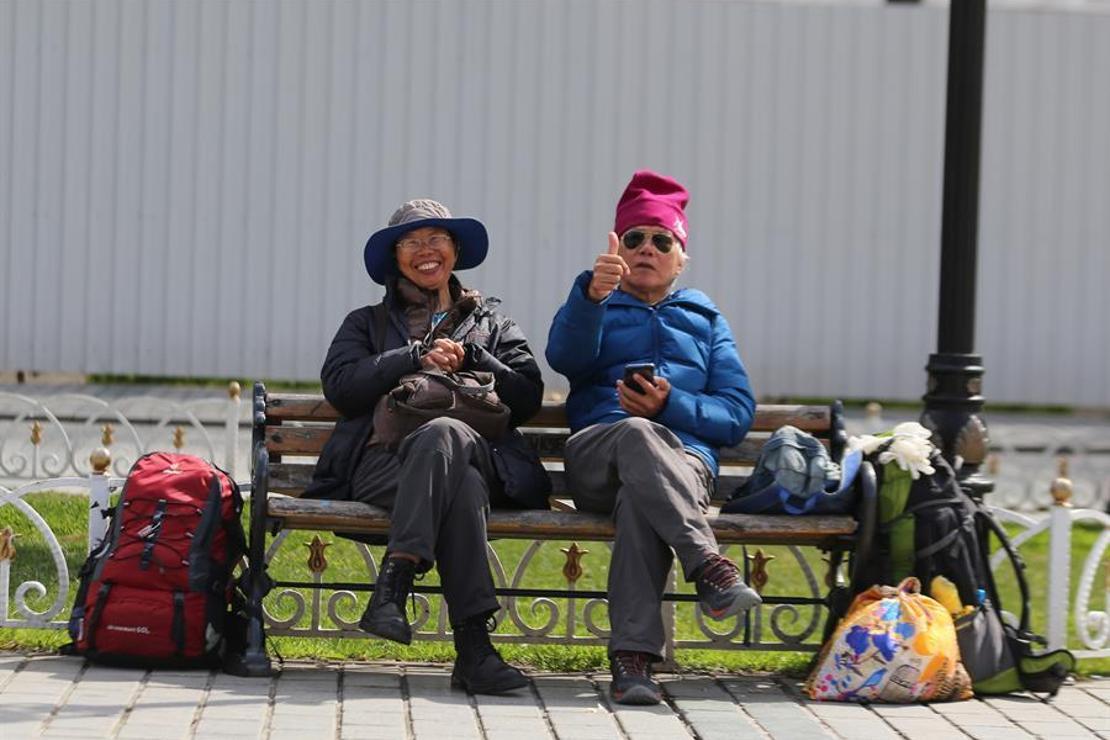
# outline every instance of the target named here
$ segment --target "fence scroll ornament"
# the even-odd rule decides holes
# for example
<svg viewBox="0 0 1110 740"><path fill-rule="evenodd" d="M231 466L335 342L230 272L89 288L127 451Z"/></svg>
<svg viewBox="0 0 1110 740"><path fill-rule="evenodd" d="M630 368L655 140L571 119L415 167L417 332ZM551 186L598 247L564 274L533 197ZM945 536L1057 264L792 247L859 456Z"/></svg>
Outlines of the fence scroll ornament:
<svg viewBox="0 0 1110 740"><path fill-rule="evenodd" d="M23 499L26 494L53 487L53 481L48 485L35 483L13 490L0 486L0 510L10 505L25 518L35 532L41 537L53 565L56 578L56 591L54 598L45 609L38 610L31 604L47 597L50 592L41 580L48 573L37 572L36 579L24 581L17 586L13 598L11 590L12 565L18 554L18 536L9 525L0 531L0 626L7 627L51 628L65 625L54 621L70 604L70 575L62 547L52 528L32 506ZM81 479L61 479L71 484L79 483ZM53 584L55 579L47 579Z"/></svg>
<svg viewBox="0 0 1110 740"><path fill-rule="evenodd" d="M609 634L606 598L597 591L581 590L579 582L586 572L581 558L592 550L579 545L539 540L530 542L510 561L490 545L487 550L495 585L510 592L500 598L502 609L497 621L513 629L513 633L497 632L495 641L553 644L605 645ZM303 546L309 550L303 566L311 575L310 584L326 588L305 593L297 581L281 581L262 605L270 633L283 636L364 637L356 625L366 602L365 585L373 582L377 574L376 549L358 542L335 543L355 548L366 571L366 578L355 584L330 580L325 549L330 546L317 535ZM695 609L696 635L676 635L676 646L728 649L816 650L824 608L813 605L773 604L752 611L747 617L715 622L704 619L695 605L688 603L678 608ZM422 639L451 640L443 596L421 592L417 583L415 614L409 614L413 629ZM271 542L266 555L272 571L284 570L304 555L304 550L289 549L289 532L280 532ZM823 595L812 567L800 548L783 548L790 551L794 566L804 573L808 599L819 601ZM520 595L513 592L543 578L558 595ZM552 550L564 555L563 584L550 583ZM757 565L762 585L771 581L765 568ZM759 551L755 557L765 563L774 558ZM674 614L664 610L673 634ZM610 543L597 543L601 548L611 549Z"/></svg>
<svg viewBox="0 0 1110 740"><path fill-rule="evenodd" d="M111 474L123 477L138 457L151 450L168 449L193 453L220 462L230 472L235 472L241 407L237 382L228 387L228 398L209 398L177 401L151 396L132 396L109 401L89 395L68 393L38 399L10 392L0 392L0 479L9 484L70 475L85 476L91 471L88 461L90 452L101 445L111 450L113 459ZM224 442L222 450L218 442L220 435Z"/></svg>
<svg viewBox="0 0 1110 740"><path fill-rule="evenodd" d="M1067 458L1060 458L1057 478L1051 484L1050 492L1054 503L1047 517L1037 518L1000 508L992 508L994 515L1011 527L1021 530L1011 538L1018 548L1035 537L1047 533L1049 540L1049 582L1046 603L1056 608L1046 608L1047 620L1046 635L1049 649L1068 647L1067 622L1070 615L1082 647L1071 646L1077 657L1110 657L1110 559L1106 558L1110 544L1110 514L1092 509L1077 509L1072 506L1073 486L1068 476L1069 464ZM1101 531L1089 551L1085 552L1073 603L1069 592L1073 536L1078 525ZM1104 572L1102 610L1092 609L1091 603L1100 569ZM1005 553L995 551L991 561L992 568L997 568L1005 562Z"/></svg>

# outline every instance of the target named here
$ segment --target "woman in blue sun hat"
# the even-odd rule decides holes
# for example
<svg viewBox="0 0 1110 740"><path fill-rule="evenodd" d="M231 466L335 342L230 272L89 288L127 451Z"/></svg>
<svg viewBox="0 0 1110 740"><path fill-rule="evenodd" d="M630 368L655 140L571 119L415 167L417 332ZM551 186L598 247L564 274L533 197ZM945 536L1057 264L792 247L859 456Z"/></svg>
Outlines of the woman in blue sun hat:
<svg viewBox="0 0 1110 740"><path fill-rule="evenodd" d="M515 493L501 487L494 473L489 442L463 422L444 417L425 423L394 448L375 436L372 417L377 403L405 375L422 369L446 371L477 370L493 373L499 398L509 407L514 428L539 410L544 390L540 371L522 330L499 310L499 301L464 287L454 272L481 265L488 252L488 235L481 221L453 217L446 207L431 199L405 202L365 244L364 262L371 279L387 288L382 304L357 309L347 316L330 345L321 373L324 395L343 415L320 457L306 497L362 501L391 511L390 533L373 596L358 625L370 634L406 644L413 638L403 603L412 591L413 579L436 565L441 578L458 656L452 676L453 686L478 693L501 693L526 686L524 675L503 661L491 644L487 626L499 608L486 554L486 519L492 498ZM546 496L541 491L524 491L506 505L547 508Z"/></svg>

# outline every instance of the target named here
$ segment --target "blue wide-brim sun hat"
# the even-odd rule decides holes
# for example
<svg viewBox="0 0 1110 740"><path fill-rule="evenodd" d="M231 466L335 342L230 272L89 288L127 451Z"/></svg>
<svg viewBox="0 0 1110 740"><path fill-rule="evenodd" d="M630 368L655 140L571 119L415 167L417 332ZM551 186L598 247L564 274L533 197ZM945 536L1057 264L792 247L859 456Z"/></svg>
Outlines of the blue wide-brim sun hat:
<svg viewBox="0 0 1110 740"><path fill-rule="evenodd" d="M399 274L394 251L396 243L407 232L424 227L440 227L452 234L457 248L457 258L454 270L464 270L479 266L484 260L488 251L488 234L483 224L474 218L453 218L448 209L438 202L426 198L405 202L391 217L387 226L371 235L364 248L364 261L368 274L376 283L384 285L388 279Z"/></svg>

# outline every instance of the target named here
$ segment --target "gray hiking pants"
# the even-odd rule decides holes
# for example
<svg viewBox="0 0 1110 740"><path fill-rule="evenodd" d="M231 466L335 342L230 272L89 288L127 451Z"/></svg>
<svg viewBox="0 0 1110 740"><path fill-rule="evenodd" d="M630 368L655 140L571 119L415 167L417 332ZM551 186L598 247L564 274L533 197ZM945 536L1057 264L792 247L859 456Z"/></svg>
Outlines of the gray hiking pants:
<svg viewBox="0 0 1110 740"><path fill-rule="evenodd" d="M568 438L565 451L567 481L578 509L614 516L615 536L608 585L611 632L608 651L626 650L650 653L661 659L666 641L661 612L662 597L673 558L676 554L688 581L710 553L717 552L717 543L706 517L714 481L704 461L686 450L676 435L664 426L638 416L616 422L589 426Z"/></svg>
<svg viewBox="0 0 1110 740"><path fill-rule="evenodd" d="M473 616L490 614L499 608L486 554L486 524L489 508L489 481L494 479L488 443L466 423L441 417L423 425L403 440L396 454L377 446L366 449L351 481L353 499L391 510L391 522L387 551L409 553L422 558L421 570L437 565L452 625Z"/></svg>

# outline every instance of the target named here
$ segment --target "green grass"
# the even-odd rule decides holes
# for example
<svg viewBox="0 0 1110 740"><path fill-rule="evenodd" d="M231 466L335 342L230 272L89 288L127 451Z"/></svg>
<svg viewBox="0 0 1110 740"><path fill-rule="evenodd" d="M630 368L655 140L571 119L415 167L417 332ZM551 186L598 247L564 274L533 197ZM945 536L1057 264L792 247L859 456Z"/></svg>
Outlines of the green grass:
<svg viewBox="0 0 1110 740"><path fill-rule="evenodd" d="M449 642L420 641L409 647L378 640L283 637L272 640L285 658L380 660L443 662L454 660L454 650ZM798 675L804 673L812 656L807 653L681 649L676 656L680 667L687 670L769 671ZM84 498L46 492L25 497L57 533L71 573L75 573L83 560L86 540ZM525 645L507 644L501 648L507 659L548 671L579 671L604 668L606 661L603 646ZM12 563L11 584L55 573L47 545L23 514L10 505L0 507L0 529L10 525L17 533L17 556ZM1033 605L1033 627L1043 633L1047 618L1043 608L1047 584L1048 533L1027 542L1021 550L1027 562ZM319 534L328 543L326 581L366 582L366 568L356 544L328 533ZM306 565L312 533L291 532L271 565L271 575L280 580L310 580ZM764 551L776 558L769 565L770 580L764 592L767 596L806 592L804 576L787 547L767 547ZM521 585L527 587L565 587L561 574L564 542L548 542L541 546ZM0 649L53 650L69 640L63 630L0 629ZM577 587L583 590L605 590L608 560L604 543L580 543L589 553L581 560L585 571ZM1092 527L1077 527L1073 533L1072 588L1074 593L1083 564L1100 532ZM494 545L509 576L529 543L502 540ZM699 637L691 605L678 605L676 631L679 639ZM1004 605L1013 610L1018 602L1016 582L1011 574L1002 572L999 584ZM369 595L362 591L354 601L341 603L337 611L344 620L356 621ZM1096 607L1105 602L1107 558L1103 558L1090 604ZM1082 660L1079 671L1086 674L1110 672L1110 659ZM271 595L266 607L278 618L292 615L292 605ZM805 548L804 555L820 580L824 575L820 552ZM30 602L33 609L44 610L56 596L56 583L46 582L48 596ZM519 612L534 628L545 622L546 612L529 615L523 599ZM433 597L429 626L439 618L438 597ZM802 623L808 623L812 608L799 608ZM603 609L596 612L601 626L608 627ZM819 623L810 642L820 639L823 624ZM425 578L425 585L438 582L434 571ZM586 635L579 611L577 635ZM377 561L382 548L371 548L371 556ZM515 632L511 625L501 625L498 632ZM564 620L566 603L556 599ZM1071 645L1079 644L1071 624ZM689 592L689 587L680 583L679 591ZM739 559L739 547L729 553ZM773 640L768 629L764 639ZM324 627L334 626L325 618Z"/></svg>

